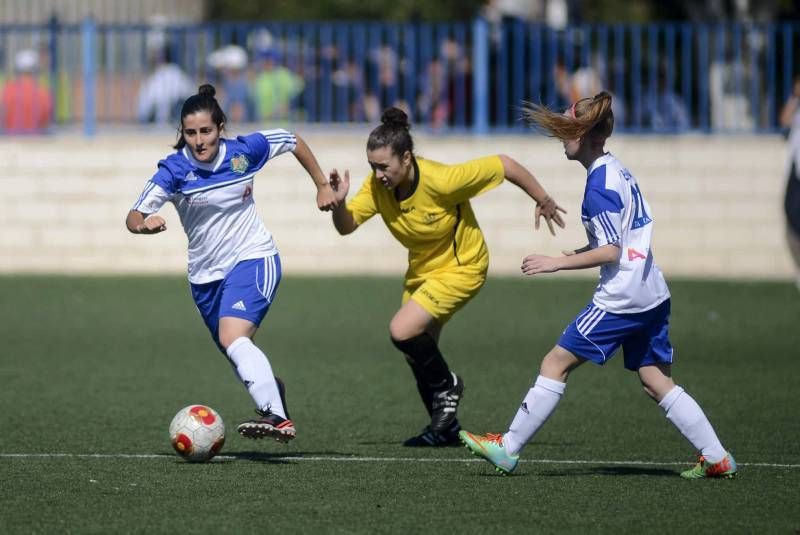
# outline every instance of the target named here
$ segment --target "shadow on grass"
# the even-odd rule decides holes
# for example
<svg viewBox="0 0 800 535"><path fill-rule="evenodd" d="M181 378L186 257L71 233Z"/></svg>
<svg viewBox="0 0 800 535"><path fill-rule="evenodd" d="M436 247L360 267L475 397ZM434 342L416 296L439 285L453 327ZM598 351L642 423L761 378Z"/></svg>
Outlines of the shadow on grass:
<svg viewBox="0 0 800 535"><path fill-rule="evenodd" d="M279 452L247 451L240 451L222 454L223 457L233 457L233 459L219 459L219 462L231 462L240 461L263 462L275 464L291 464L295 462L291 458L295 457L299 458L310 457L350 457L357 458L358 456L348 453L333 451L327 451L299 452L295 451Z"/></svg>
<svg viewBox="0 0 800 535"><path fill-rule="evenodd" d="M441 448L463 447L462 442L456 442L433 447L431 446L409 447L403 446L404 439L402 440L388 440L366 441L361 441L357 442L358 445L369 446L402 446L403 451L426 450L433 450Z"/></svg>
<svg viewBox="0 0 800 535"><path fill-rule="evenodd" d="M362 441L357 442L358 445L371 446L394 445L402 445L405 439L400 440L384 440ZM573 446L576 444L575 443L565 442L536 442L537 446L553 446L561 449ZM431 449L457 447L464 447L464 444L458 441L449 444L432 447L404 447L404 449Z"/></svg>
<svg viewBox="0 0 800 535"><path fill-rule="evenodd" d="M599 466L595 467L585 467L554 471L548 470L537 474L542 477L558 477L571 476L594 475L625 476L664 476L675 477L679 474L674 470L650 467L626 466Z"/></svg>

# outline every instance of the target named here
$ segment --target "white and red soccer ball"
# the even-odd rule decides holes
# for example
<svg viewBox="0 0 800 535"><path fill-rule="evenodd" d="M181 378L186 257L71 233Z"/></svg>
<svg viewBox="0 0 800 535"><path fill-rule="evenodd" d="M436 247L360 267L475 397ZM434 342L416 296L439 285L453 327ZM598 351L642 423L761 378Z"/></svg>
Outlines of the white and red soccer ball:
<svg viewBox="0 0 800 535"><path fill-rule="evenodd" d="M191 462L204 462L209 460L219 452L224 444L225 438L225 428L223 420L217 412L205 405L196 404L185 407L176 414L171 423L169 429L171 443L178 455Z"/></svg>

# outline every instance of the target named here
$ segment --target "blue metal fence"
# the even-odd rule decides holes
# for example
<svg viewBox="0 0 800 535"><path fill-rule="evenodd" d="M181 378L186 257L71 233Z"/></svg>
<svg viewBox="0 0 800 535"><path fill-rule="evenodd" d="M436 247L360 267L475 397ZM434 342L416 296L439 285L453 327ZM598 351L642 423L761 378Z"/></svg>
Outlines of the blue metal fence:
<svg viewBox="0 0 800 535"><path fill-rule="evenodd" d="M170 106L168 116L141 112L143 93L159 71L165 85L153 95L179 101L205 80L217 85L224 108L242 122L374 123L387 105L402 105L417 124L435 131L510 132L525 130L518 119L520 102L526 100L557 107L605 89L614 94L617 129L630 132L776 132L778 110L792 90L799 23L753 24L647 24L580 25L558 30L543 25L513 21L494 26L484 21L437 24L351 23L231 23L166 26L98 25L89 20L80 25L0 25L0 76L5 82L15 78L14 62L20 51L30 49L38 54L38 82L48 89L52 101L51 124L81 126L89 136L98 128L151 120L174 121L175 103Z"/></svg>

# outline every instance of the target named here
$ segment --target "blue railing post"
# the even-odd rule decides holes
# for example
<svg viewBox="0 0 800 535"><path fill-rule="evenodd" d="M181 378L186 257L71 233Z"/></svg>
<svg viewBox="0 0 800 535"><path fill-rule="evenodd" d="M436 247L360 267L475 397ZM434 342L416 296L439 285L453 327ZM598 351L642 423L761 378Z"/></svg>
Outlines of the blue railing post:
<svg viewBox="0 0 800 535"><path fill-rule="evenodd" d="M87 136L93 136L96 132L96 104L95 93L96 75L95 58L96 36L97 29L93 20L89 17L82 23L82 48L84 88L84 134Z"/></svg>
<svg viewBox="0 0 800 535"><path fill-rule="evenodd" d="M299 101L298 117L310 122L364 121L366 109L354 106L364 96L352 94L369 90L384 106L401 99L409 103L415 123L426 124L434 117L418 93L431 90L434 60L445 65L451 58L440 45L451 40L472 59L472 76L458 70L445 72L450 75L446 93L432 96L452 98L450 114L444 126L483 135L516 128L516 108L523 99L554 106L566 104L555 83L554 71L562 66L568 75L585 66L597 68L602 80L627 113L618 115L618 128L630 132L660 131L650 120L648 107L662 104L662 84L674 91L687 110L691 128L708 134L738 129L741 124L722 121L718 100L735 95L753 116L756 132L777 130L777 113L792 88L800 23L791 20L756 26L728 22L711 25L698 23L583 25L560 29L515 21L497 29L505 34L495 43L492 23L479 17L466 23L358 24L304 22L297 24L207 24L171 27L169 45L180 66L198 81L207 74L204 59L209 50L228 43L246 44L249 33L258 28L270 29L289 66L305 75L305 89ZM65 25L54 16L41 26L0 24L0 37L31 33L42 39L51 59L42 76L49 79L54 104L52 121L76 118L86 136L97 135L100 121L132 121L131 109L119 117L100 108L103 101L116 100L109 74L132 77L146 60L148 26L102 25L88 17L77 25ZM385 46L399 54L397 86L382 87L374 55ZM82 83L83 96L74 117L63 107L71 81ZM352 76L347 87L334 85L334 73L346 71ZM595 55L608 61L594 64ZM744 118L741 110L732 120ZM340 55L326 54L335 49Z"/></svg>
<svg viewBox="0 0 800 535"><path fill-rule="evenodd" d="M489 115L488 111L489 91L489 37L488 24L484 19L476 18L472 26L472 34L473 92L473 134L484 134L488 132Z"/></svg>
<svg viewBox="0 0 800 535"><path fill-rule="evenodd" d="M57 109L59 101L58 97L59 79L58 75L59 71L58 39L59 23L55 13L51 18L48 25L49 35L49 41L48 46L50 59L49 72L51 98L53 103L51 114L51 121L55 122L58 117L58 111Z"/></svg>

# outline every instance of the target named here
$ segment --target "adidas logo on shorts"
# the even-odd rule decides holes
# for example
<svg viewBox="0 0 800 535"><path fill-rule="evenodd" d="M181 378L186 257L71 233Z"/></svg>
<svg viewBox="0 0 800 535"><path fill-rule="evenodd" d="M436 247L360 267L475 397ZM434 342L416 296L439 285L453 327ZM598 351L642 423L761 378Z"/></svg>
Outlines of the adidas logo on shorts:
<svg viewBox="0 0 800 535"><path fill-rule="evenodd" d="M241 300L232 305L232 309L243 311L247 310L243 302Z"/></svg>

